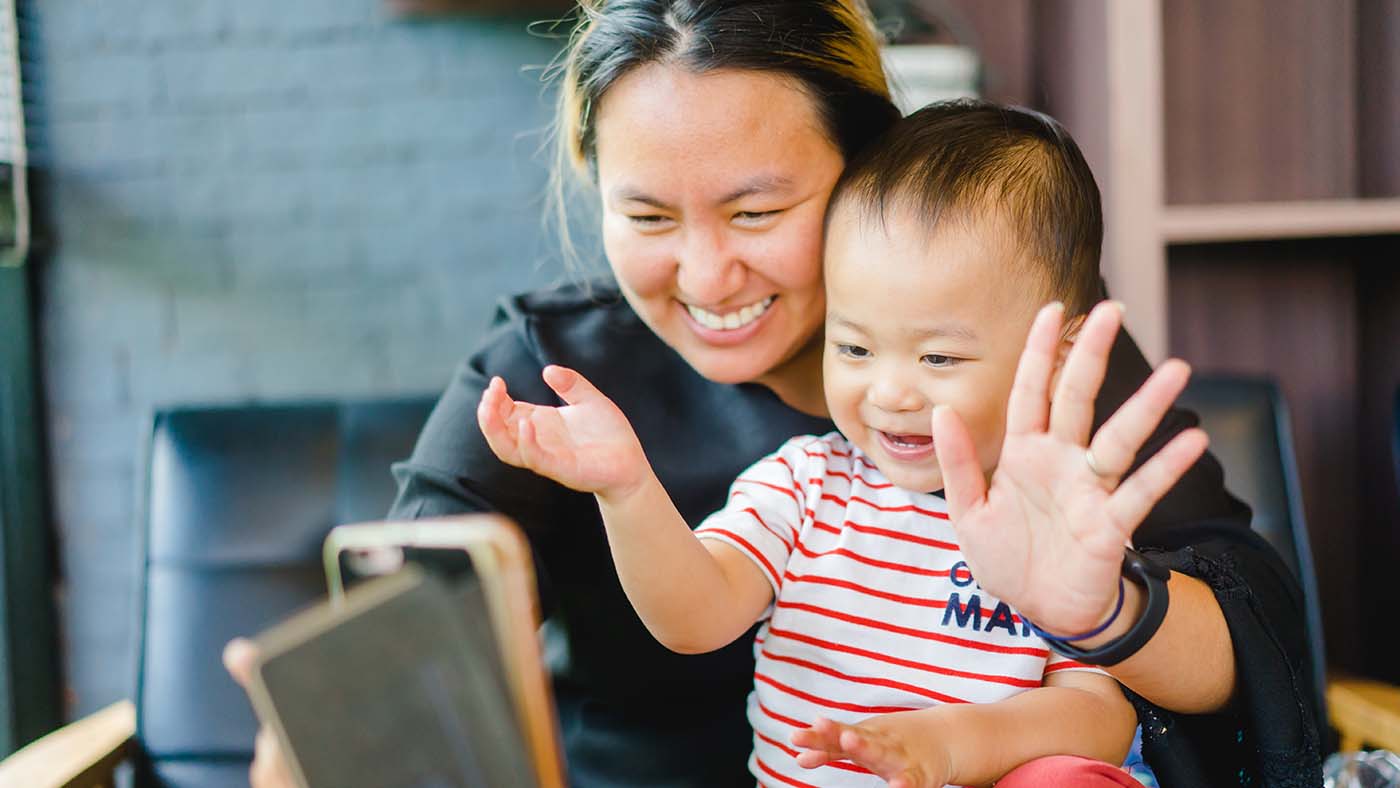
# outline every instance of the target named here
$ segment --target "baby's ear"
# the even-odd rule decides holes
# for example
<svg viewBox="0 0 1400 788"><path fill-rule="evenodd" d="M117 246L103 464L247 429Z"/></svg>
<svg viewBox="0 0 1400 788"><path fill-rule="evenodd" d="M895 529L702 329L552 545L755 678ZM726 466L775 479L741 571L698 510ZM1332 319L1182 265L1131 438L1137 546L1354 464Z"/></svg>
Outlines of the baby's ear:
<svg viewBox="0 0 1400 788"><path fill-rule="evenodd" d="M1087 318L1088 314L1080 314L1066 321L1062 328L1061 339L1057 346L1055 367L1056 377L1063 366L1072 347L1077 340Z"/></svg>
<svg viewBox="0 0 1400 788"><path fill-rule="evenodd" d="M1061 373L1070 351L1077 340L1088 314L1081 314L1066 321L1061 332L1061 340L1057 343L1055 364L1050 384L1049 391L1053 392L1057 391Z"/></svg>

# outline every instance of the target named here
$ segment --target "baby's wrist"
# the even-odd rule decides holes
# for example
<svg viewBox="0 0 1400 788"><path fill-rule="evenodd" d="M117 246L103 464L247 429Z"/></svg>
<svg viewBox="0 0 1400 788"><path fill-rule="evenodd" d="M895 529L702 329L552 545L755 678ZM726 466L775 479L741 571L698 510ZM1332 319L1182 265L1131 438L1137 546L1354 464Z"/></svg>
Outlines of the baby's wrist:
<svg viewBox="0 0 1400 788"><path fill-rule="evenodd" d="M595 495L601 503L616 508L625 507L632 503L642 499L661 486L654 473L644 459L638 472L634 478L623 480L606 488L596 491Z"/></svg>

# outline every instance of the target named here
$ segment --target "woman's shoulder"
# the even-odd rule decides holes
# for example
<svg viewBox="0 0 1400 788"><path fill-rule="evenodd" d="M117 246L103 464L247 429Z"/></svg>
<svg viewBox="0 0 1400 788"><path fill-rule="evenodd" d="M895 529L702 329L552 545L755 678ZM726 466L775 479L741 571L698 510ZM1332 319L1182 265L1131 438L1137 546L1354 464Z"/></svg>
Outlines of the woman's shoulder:
<svg viewBox="0 0 1400 788"><path fill-rule="evenodd" d="M631 353L651 357L665 347L634 312L611 277L573 278L548 287L505 296L498 301L489 332L478 345L478 352L494 356L511 367L525 366L539 368L548 364L559 364L585 371L601 362Z"/></svg>
<svg viewBox="0 0 1400 788"><path fill-rule="evenodd" d="M615 281L607 275L587 278L571 277L546 287L503 296L498 302L494 322L523 321L568 323L581 320L612 320L621 325L631 325L641 323L627 303Z"/></svg>

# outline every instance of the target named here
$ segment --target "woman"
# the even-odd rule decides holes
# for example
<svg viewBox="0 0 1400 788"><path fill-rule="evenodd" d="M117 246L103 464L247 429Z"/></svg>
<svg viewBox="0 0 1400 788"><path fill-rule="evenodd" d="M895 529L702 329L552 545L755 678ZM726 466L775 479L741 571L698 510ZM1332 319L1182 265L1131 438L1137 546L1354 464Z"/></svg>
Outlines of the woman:
<svg viewBox="0 0 1400 788"><path fill-rule="evenodd" d="M752 785L744 767L751 740L743 709L754 665L748 637L710 654L682 657L652 640L622 594L593 500L496 461L478 430L474 411L489 378L503 375L519 400L556 404L539 373L546 364L569 365L596 383L629 415L661 480L691 524L718 507L737 472L793 434L830 432L820 386L822 222L827 198L846 161L895 120L871 24L858 0L613 0L588 4L568 54L558 121L560 149L598 188L605 250L617 283L565 287L518 297L503 305L492 333L457 374L432 415L410 460L395 467L401 490L390 517L415 518L494 508L518 520L533 541L548 618L545 632L572 785ZM1297 587L1277 559L1248 529L1248 509L1225 493L1219 466L1208 455L1189 470L1137 529L1134 541L1172 571L1164 620L1149 641L1108 670L1128 688L1142 718L1148 759L1166 785L1319 782ZM1061 616L1037 622L1051 633L1081 632L1113 607L1120 584L1086 584L1031 561L1021 599L1074 598ZM1146 440L1118 434L1100 436L1079 475L1113 486L1194 420L1175 412ZM1145 381L1149 368L1129 339L1120 336L1094 407L1100 425ZM1145 614L1145 594L1129 582L1123 612L1108 631L1075 645L1091 649L1118 640ZM282 771L271 739L260 734L253 785L276 785ZM227 655L236 676L247 668L248 649L235 643ZM998 501L1015 501L1015 486L993 477ZM1013 525L1060 534L1051 524L1026 520ZM1007 512L987 504L979 516L1004 520Z"/></svg>

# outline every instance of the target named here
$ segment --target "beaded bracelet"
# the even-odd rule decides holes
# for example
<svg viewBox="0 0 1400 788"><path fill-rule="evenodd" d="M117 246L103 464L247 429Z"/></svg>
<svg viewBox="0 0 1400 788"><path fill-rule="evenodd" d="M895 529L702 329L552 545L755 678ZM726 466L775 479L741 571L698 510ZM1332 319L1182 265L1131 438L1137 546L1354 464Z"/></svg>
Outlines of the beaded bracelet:
<svg viewBox="0 0 1400 788"><path fill-rule="evenodd" d="M1123 608L1125 599L1125 580L1120 576L1120 584L1118 596L1114 610L1105 622L1088 632L1071 636L1057 636L1047 632L1022 615L1022 618L1032 631L1041 638L1049 641L1064 642L1070 642L1084 640L1100 634L1108 629L1116 620Z"/></svg>

